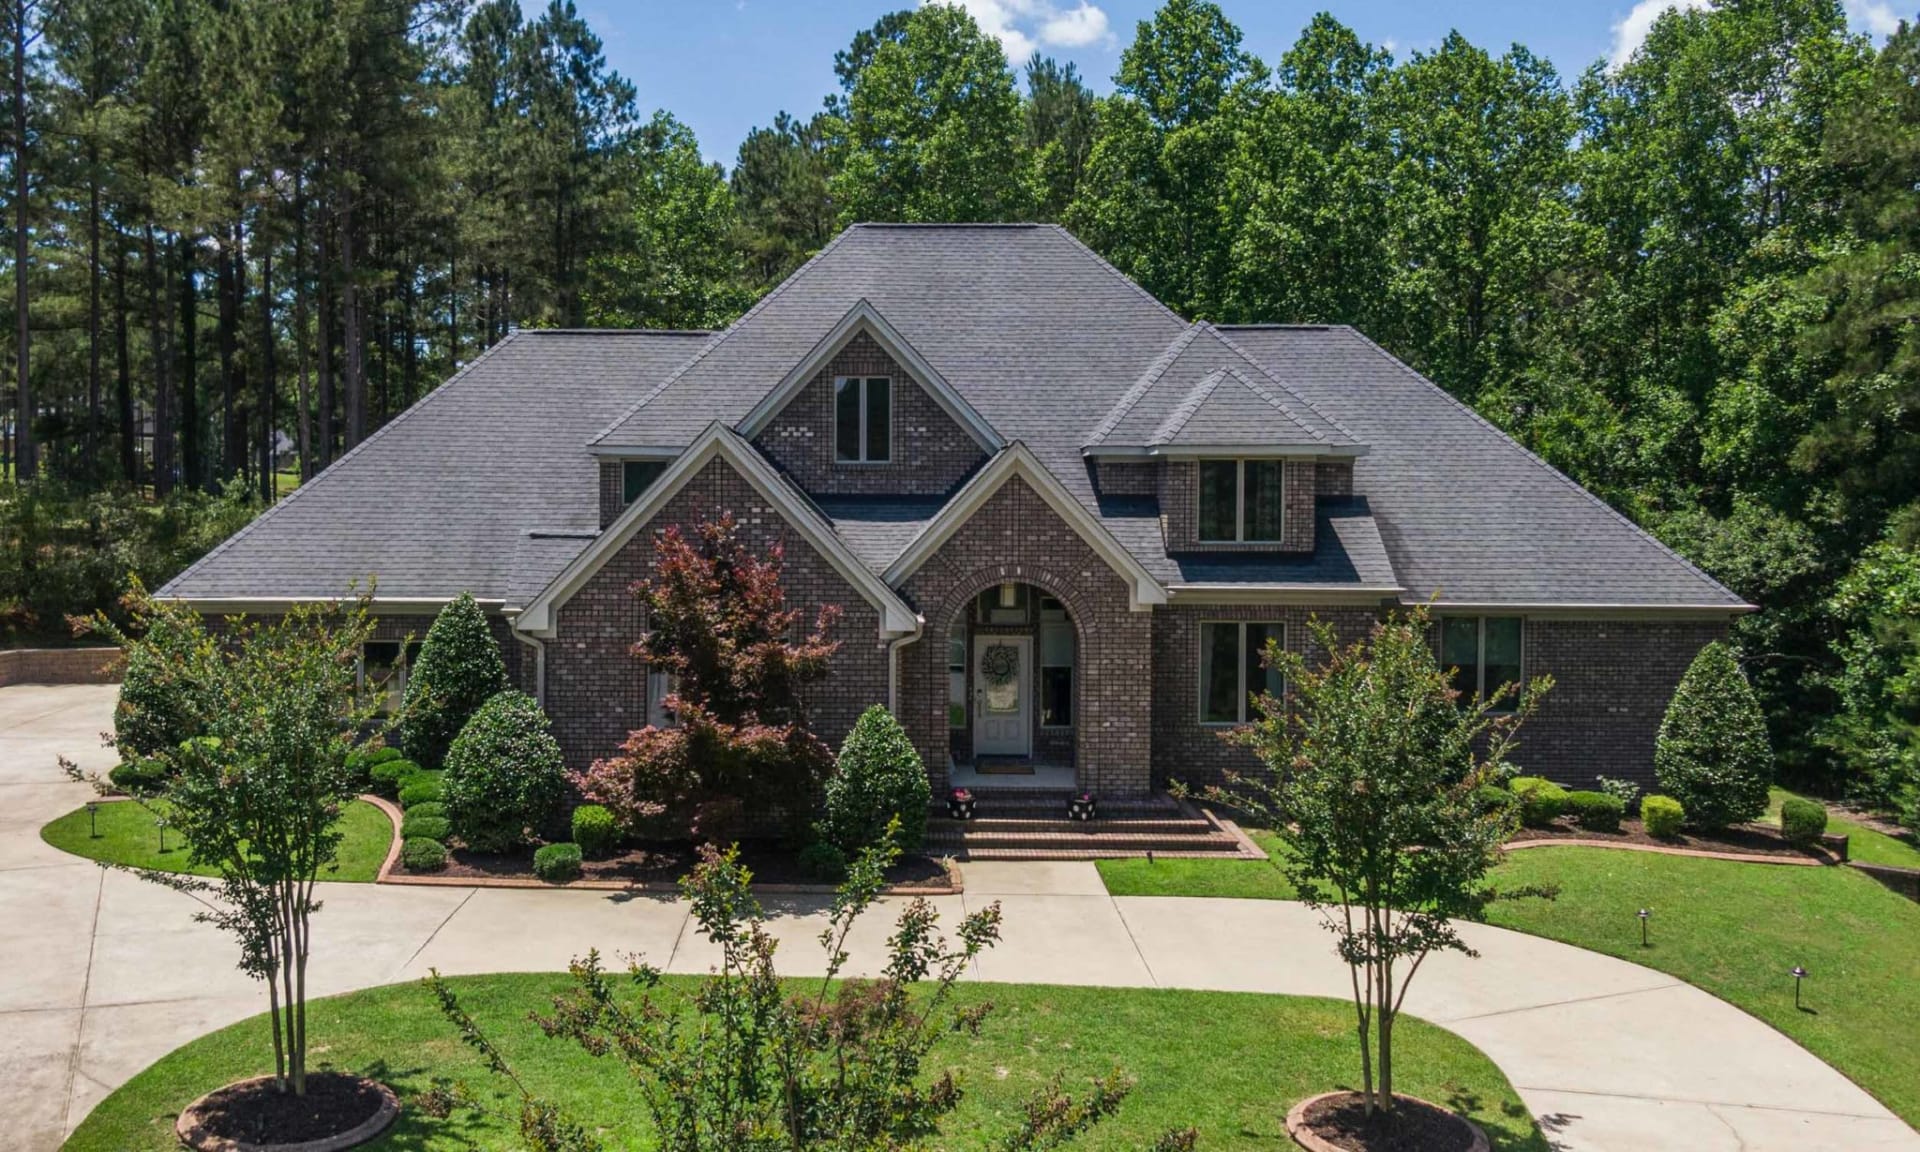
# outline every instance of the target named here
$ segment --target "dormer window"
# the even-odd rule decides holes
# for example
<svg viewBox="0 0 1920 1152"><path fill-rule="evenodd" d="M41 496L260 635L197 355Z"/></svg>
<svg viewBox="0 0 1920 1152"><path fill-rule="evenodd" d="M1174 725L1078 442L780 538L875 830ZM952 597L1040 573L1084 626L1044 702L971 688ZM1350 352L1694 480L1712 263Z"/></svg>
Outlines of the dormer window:
<svg viewBox="0 0 1920 1152"><path fill-rule="evenodd" d="M838 377L835 382L835 441L836 461L842 463L885 463L891 460L891 398L890 379L886 377Z"/></svg>
<svg viewBox="0 0 1920 1152"><path fill-rule="evenodd" d="M1283 461L1270 459L1215 459L1199 461L1198 538L1206 543L1280 542L1283 530Z"/></svg>
<svg viewBox="0 0 1920 1152"><path fill-rule="evenodd" d="M623 504L630 505L663 474L667 466L666 462L649 460L632 460L623 462L622 476Z"/></svg>

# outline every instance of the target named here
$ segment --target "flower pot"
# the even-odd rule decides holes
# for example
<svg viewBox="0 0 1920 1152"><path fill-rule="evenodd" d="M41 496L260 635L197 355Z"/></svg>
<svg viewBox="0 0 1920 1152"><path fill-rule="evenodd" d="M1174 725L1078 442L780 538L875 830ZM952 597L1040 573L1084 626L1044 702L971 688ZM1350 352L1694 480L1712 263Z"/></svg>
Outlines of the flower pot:
<svg viewBox="0 0 1920 1152"><path fill-rule="evenodd" d="M953 819L965 821L970 820L974 817L976 801L972 795L963 791L958 791L949 798L947 804L949 814Z"/></svg>
<svg viewBox="0 0 1920 1152"><path fill-rule="evenodd" d="M1097 814L1096 800L1090 795L1081 795L1071 800L1069 806L1069 817L1074 820L1081 821L1090 821L1096 818Z"/></svg>

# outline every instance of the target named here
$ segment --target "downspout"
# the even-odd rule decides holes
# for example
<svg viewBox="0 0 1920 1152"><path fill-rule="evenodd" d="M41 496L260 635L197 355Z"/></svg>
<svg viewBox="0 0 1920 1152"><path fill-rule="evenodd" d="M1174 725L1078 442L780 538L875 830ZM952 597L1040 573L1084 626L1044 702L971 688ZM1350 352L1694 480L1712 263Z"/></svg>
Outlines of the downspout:
<svg viewBox="0 0 1920 1152"><path fill-rule="evenodd" d="M897 719L899 715L899 654L902 647L921 638L924 631L925 621L923 616L917 616L914 630L887 642L888 666L889 710Z"/></svg>
<svg viewBox="0 0 1920 1152"><path fill-rule="evenodd" d="M535 652L535 700L544 710L545 702L545 685L546 667L544 642L538 638L523 633L519 635L523 642L531 646Z"/></svg>

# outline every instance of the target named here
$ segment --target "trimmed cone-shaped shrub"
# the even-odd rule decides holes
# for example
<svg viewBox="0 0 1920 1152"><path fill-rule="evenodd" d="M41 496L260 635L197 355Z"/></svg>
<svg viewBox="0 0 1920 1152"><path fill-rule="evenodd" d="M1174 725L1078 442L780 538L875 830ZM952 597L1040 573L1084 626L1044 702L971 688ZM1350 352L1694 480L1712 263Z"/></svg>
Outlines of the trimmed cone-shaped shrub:
<svg viewBox="0 0 1920 1152"><path fill-rule="evenodd" d="M528 842L532 834L556 821L564 796L564 767L560 748L551 733L549 719L536 701L522 692L509 690L499 693L483 705L456 738L446 757L447 773L442 798L455 835L474 851L505 852Z"/></svg>
<svg viewBox="0 0 1920 1152"><path fill-rule="evenodd" d="M1670 797L1654 794L1643 799L1641 803L1641 816L1645 830L1652 836L1665 839L1676 837L1685 821L1686 814L1682 804Z"/></svg>
<svg viewBox="0 0 1920 1152"><path fill-rule="evenodd" d="M923 842L931 792L921 759L896 718L884 707L876 704L864 711L843 743L835 771L826 784L822 835L849 857L879 840L891 819L900 818L898 845L903 851L917 851Z"/></svg>
<svg viewBox="0 0 1920 1152"><path fill-rule="evenodd" d="M427 769L440 768L452 742L482 705L509 686L506 670L485 616L471 595L464 593L441 611L427 633L416 665L409 670L402 709L401 745L409 758Z"/></svg>
<svg viewBox="0 0 1920 1152"><path fill-rule="evenodd" d="M1689 824L1715 830L1758 818L1766 812L1773 773L1773 757L1758 701L1728 646L1716 641L1701 649L1676 689L1656 738L1655 771L1661 790L1683 805Z"/></svg>
<svg viewBox="0 0 1920 1152"><path fill-rule="evenodd" d="M579 845L584 856L589 859L602 859L611 854L619 839L619 830L611 811L601 805L587 804L575 809L570 819L573 841Z"/></svg>
<svg viewBox="0 0 1920 1152"><path fill-rule="evenodd" d="M1790 797L1784 801L1781 813L1781 828L1784 838L1798 845L1809 845L1818 840L1825 832L1828 820L1828 812L1825 806L1815 801L1797 797Z"/></svg>

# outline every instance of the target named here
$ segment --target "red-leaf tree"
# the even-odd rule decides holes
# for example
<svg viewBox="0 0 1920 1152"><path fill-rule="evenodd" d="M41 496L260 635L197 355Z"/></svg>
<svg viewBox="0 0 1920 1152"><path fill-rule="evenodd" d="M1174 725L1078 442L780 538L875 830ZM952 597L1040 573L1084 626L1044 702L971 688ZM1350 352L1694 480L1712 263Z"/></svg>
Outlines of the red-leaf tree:
<svg viewBox="0 0 1920 1152"><path fill-rule="evenodd" d="M618 755L595 762L578 780L583 794L610 809L629 830L666 814L685 819L697 838L723 841L735 834L747 800L775 808L789 821L805 824L816 790L832 769L832 751L807 725L805 686L824 678L839 642L826 638L840 611L837 605L821 607L808 634L800 636L801 610L788 607L782 581L784 550L777 543L758 556L742 541L732 514L698 524L691 536L672 526L657 536L654 574L631 587L647 608L648 630L631 648L636 659L675 678L676 688L664 702L676 721L669 727L648 726L631 733Z"/></svg>

